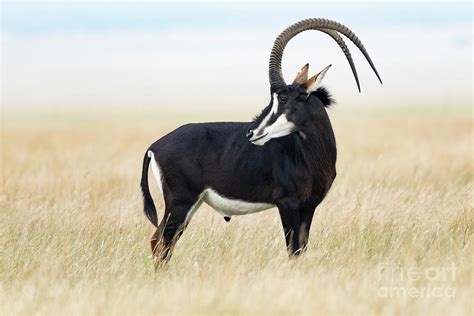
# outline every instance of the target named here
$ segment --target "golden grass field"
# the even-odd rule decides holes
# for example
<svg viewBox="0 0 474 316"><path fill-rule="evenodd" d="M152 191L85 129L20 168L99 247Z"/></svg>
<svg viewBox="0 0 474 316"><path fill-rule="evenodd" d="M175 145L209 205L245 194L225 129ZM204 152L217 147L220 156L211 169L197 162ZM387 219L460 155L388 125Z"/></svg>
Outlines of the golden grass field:
<svg viewBox="0 0 474 316"><path fill-rule="evenodd" d="M279 216L275 209L257 214L234 218L228 223L205 205L200 209L178 243L170 263L155 273L150 255L149 238L155 230L143 214L139 182L143 154L150 143L173 128L177 124L143 124L133 118L114 120L100 119L68 122L54 119L26 122L5 120L2 133L2 172L0 238L0 315L45 315L92 314L137 315L203 313L252 314L323 314L468 315L473 313L473 204L472 118L470 114L442 113L424 116L415 111L369 115L340 114L336 107L331 114L338 145L338 175L328 196L318 208L311 231L309 250L298 260L288 260ZM153 194L157 200L158 190L150 173ZM159 216L163 216L163 203L158 199Z"/></svg>

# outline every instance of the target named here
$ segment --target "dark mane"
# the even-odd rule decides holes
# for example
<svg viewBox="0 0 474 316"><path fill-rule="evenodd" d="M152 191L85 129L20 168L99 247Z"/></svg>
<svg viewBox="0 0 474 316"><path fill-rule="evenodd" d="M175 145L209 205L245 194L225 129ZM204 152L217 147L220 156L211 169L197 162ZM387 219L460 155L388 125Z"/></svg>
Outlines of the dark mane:
<svg viewBox="0 0 474 316"><path fill-rule="evenodd" d="M317 97L323 104L325 107L329 107L335 104L336 103L334 99L328 90L324 87L320 87L315 91L310 94L313 95Z"/></svg>

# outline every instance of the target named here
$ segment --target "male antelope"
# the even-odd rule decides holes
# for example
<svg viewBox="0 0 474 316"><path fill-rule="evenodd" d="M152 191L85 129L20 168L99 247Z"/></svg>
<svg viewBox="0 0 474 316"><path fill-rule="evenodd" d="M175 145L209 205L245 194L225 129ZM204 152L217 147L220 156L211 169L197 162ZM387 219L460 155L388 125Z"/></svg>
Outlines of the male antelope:
<svg viewBox="0 0 474 316"><path fill-rule="evenodd" d="M360 92L360 87L356 70L349 51L339 33L351 40L361 51L380 80L379 76L367 52L358 37L347 27L334 21L323 19L306 19L291 25L276 38L270 57L269 72L271 95L270 104L251 122L231 122L188 124L180 127L158 140L149 147L144 157L141 183L145 214L157 229L151 240L152 251L158 262L167 261L176 242L202 202L207 203L229 221L233 215L251 214L277 206L282 222L289 256L295 256L306 250L311 223L315 209L324 198L331 186L336 175L336 144L331 124L325 109L333 103L331 96L320 84L330 66L308 79L308 63L300 70L292 84L287 85L282 77L281 64L284 49L289 40L300 32L311 29L326 33L334 39L345 53ZM165 200L165 214L159 226L156 210L147 184L149 162Z"/></svg>

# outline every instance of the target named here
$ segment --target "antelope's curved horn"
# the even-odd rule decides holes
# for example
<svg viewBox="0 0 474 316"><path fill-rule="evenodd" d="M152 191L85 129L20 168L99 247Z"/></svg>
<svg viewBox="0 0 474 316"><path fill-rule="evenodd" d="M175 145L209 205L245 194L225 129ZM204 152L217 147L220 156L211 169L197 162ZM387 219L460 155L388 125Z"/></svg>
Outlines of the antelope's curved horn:
<svg viewBox="0 0 474 316"><path fill-rule="evenodd" d="M360 87L360 83L358 77L357 71L354 64L351 54L342 37L336 31L329 29L318 29L322 32L323 32L327 34L335 40L342 50L346 57L348 61L350 66L357 85L360 94L361 90Z"/></svg>
<svg viewBox="0 0 474 316"><path fill-rule="evenodd" d="M357 46L367 60L372 69L381 83L382 83L381 79L368 53L359 38L346 26L337 22L330 20L318 18L313 18L300 21L286 28L276 39L271 52L269 66L269 78L272 91L275 91L287 85L282 77L281 64L284 50L288 42L296 35L307 30L317 30L322 31L322 29L335 31L340 33L345 36ZM343 50L350 64L353 65L352 57ZM339 42L330 33L329 35L338 42L339 46L343 48ZM359 81L357 77L355 81ZM353 69L353 74L354 72L355 66Z"/></svg>

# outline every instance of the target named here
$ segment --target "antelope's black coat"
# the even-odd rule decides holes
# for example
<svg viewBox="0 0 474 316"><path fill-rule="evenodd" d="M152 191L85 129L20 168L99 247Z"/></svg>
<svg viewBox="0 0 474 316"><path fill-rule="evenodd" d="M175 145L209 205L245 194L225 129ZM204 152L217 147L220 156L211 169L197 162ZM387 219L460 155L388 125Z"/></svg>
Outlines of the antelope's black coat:
<svg viewBox="0 0 474 316"><path fill-rule="evenodd" d="M300 130L283 137L270 140L263 146L257 146L248 141L245 135L252 126L258 125L259 121L271 109L271 104L252 122L197 123L184 125L166 135L148 147L154 154L162 171L162 182L166 207L164 220L158 229L166 242L171 242L183 224L186 214L204 190L209 187L228 198L276 205L280 211L289 250L295 254L302 247L306 247L307 235L302 242L294 235L301 229L306 229L308 233L315 207L323 200L336 175L336 144L331 124L326 109L333 102L328 92L323 88L319 88L303 102L304 110L299 113L302 118L295 117ZM143 168L141 186L143 192L146 215L154 225L158 225L156 210L148 187L147 176L150 158L145 154ZM307 227L301 227L303 221Z"/></svg>

